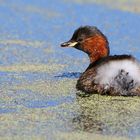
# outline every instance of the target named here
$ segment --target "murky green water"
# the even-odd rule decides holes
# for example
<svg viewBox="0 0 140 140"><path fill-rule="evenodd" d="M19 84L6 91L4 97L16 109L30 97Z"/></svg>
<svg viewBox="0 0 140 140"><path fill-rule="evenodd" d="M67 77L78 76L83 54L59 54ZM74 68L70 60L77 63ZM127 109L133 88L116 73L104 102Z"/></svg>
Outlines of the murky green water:
<svg viewBox="0 0 140 140"><path fill-rule="evenodd" d="M66 139L73 140L77 139L83 140L87 139L92 140L100 139L113 140L140 139L140 99L137 97L115 97L95 95L85 98L77 97L76 94L75 84L81 72L85 70L89 62L87 56L81 52L71 48L63 49L59 47L60 43L69 39L74 30L81 25L93 25L97 26L106 34L109 39L112 54L117 54L130 53L139 59L140 57L140 51L139 47L140 41L139 23L140 19L139 10L132 11L139 3L139 1L133 1L133 6L129 9L130 1L117 2L115 3L109 0L105 3L100 1L92 1L87 2L75 1L72 2L64 0L59 1L53 0L43 0L39 1L35 0L25 0L21 1L17 0L8 0L6 1L0 1L0 32L1 36L0 41L0 123L0 139L34 139L61 140ZM124 6L128 7L125 9L122 7Z"/></svg>

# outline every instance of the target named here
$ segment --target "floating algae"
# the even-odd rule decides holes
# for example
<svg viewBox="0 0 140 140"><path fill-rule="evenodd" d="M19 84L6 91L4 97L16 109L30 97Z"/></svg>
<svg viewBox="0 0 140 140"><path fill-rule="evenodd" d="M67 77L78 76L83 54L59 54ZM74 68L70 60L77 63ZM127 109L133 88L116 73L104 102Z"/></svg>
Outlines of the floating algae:
<svg viewBox="0 0 140 140"><path fill-rule="evenodd" d="M116 9L127 11L133 12L135 13L139 13L140 11L140 1L138 0L132 0L134 1L128 0L118 0L114 2L114 0L108 0L104 1L100 0L96 1L98 0L86 0L88 1L82 0L73 0L73 2L86 4L90 3L91 4L98 4L105 5L111 8ZM66 0L64 1L68 1L70 0Z"/></svg>

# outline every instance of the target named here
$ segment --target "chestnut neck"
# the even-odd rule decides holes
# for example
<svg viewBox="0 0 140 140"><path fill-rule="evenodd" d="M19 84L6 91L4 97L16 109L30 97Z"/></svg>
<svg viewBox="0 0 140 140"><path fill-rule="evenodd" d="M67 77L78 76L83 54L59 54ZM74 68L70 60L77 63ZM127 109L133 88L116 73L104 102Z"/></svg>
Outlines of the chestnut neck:
<svg viewBox="0 0 140 140"><path fill-rule="evenodd" d="M90 63L93 63L101 58L105 57L109 55L109 44L106 37L104 36L99 35L95 35L95 36L88 38L84 40L81 46L81 50L82 50L86 53L88 54L90 61Z"/></svg>

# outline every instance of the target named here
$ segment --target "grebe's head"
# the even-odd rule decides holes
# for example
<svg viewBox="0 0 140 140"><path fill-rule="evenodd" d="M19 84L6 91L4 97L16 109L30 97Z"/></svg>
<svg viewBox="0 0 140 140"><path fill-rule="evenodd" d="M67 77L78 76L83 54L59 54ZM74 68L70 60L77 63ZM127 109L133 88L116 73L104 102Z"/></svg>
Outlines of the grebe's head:
<svg viewBox="0 0 140 140"><path fill-rule="evenodd" d="M99 59L100 58L104 57L109 55L109 44L107 39L105 35L97 28L93 26L84 26L80 27L76 30L75 31L71 39L68 41L61 44L61 47L73 47L82 51L83 51L89 55L91 63L92 62L93 62Z"/></svg>

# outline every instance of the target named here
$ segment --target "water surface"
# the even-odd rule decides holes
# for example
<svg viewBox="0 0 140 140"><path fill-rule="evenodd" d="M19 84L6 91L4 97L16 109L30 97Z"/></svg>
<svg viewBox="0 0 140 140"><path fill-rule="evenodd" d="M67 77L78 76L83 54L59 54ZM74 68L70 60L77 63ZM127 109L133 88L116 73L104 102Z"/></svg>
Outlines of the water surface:
<svg viewBox="0 0 140 140"><path fill-rule="evenodd" d="M140 4L137 0L130 3L129 0L116 2L108 0L105 5L105 2L87 1L86 3L81 0L76 1L62 0L43 0L39 1L35 0L10 0L4 1L0 0L0 32L1 36L0 41L0 111L0 136L4 139L55 139L57 140L68 139L72 140L79 139L83 140L88 139L112 139L116 140L121 139L140 139L140 101L138 97L115 97L95 95L85 98L77 97L75 86L77 79L86 68L88 65L89 61L86 54L72 48L65 49L60 47L60 43L69 39L76 28L82 25L94 25L101 29L108 38L110 43L111 54L122 54L127 53L132 54L140 60L140 50L139 46L140 42L140 30L139 25L140 17L138 5Z"/></svg>

